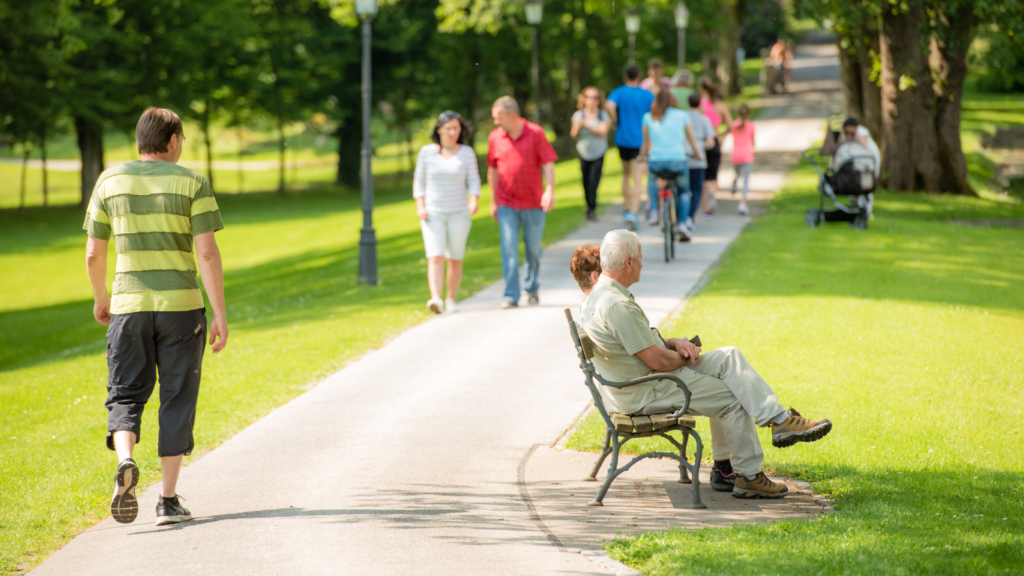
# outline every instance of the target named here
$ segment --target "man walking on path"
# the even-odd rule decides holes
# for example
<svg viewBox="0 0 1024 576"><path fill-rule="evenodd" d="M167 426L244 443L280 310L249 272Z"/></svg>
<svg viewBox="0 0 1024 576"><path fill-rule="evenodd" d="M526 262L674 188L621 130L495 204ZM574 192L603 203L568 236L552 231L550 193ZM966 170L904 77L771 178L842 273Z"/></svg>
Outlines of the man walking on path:
<svg viewBox="0 0 1024 576"><path fill-rule="evenodd" d="M207 329L204 302L197 280L193 241L199 257L198 265L214 314L208 337L214 353L226 347L227 333L221 257L213 234L224 227L210 183L195 171L176 165L181 155L184 137L180 117L170 110L149 108L142 114L135 133L141 158L105 171L95 185L83 227L89 234L86 251L87 270L94 297L94 317L107 326L108 390L108 417L107 448L116 451L119 460L110 512L118 523L134 522L139 511L135 493L140 471L132 457L135 444L140 441L143 410L153 391L159 370L160 392L158 454L161 458L162 487L156 510L157 526L190 520L192 516L177 498L176 485L183 456L193 452L193 431ZM113 234L117 257L112 299L106 288L108 242Z"/></svg>
<svg viewBox="0 0 1024 576"><path fill-rule="evenodd" d="M622 164L623 177L622 184L624 206L623 221L626 226L634 231L640 228L638 216L643 172L642 167L637 161L643 141L641 126L643 115L649 112L654 98L653 93L640 87L640 70L634 63L626 67L624 76L625 84L612 91L606 101L605 106L616 126L615 141Z"/></svg>
<svg viewBox="0 0 1024 576"><path fill-rule="evenodd" d="M539 280L542 238L547 213L554 206L554 163L558 156L546 138L542 127L521 117L517 102L507 95L496 100L492 108L492 117L497 128L490 133L488 139L488 181L492 190L492 216L499 224L503 273L506 286L501 308L516 308L521 294L518 257L520 230L525 244L527 270L523 283L530 305L539 304Z"/></svg>

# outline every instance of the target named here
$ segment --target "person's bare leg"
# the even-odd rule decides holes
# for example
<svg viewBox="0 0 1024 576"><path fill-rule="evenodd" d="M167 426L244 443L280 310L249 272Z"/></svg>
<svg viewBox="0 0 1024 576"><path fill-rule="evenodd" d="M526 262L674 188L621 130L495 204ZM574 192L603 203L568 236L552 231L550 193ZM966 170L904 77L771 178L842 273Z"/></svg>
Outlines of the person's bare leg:
<svg viewBox="0 0 1024 576"><path fill-rule="evenodd" d="M630 179L633 172L634 162L623 160L622 163L622 186L623 208L625 212L635 211L632 206L633 200L632 187L630 183Z"/></svg>
<svg viewBox="0 0 1024 576"><path fill-rule="evenodd" d="M181 467L183 456L179 455L177 456L165 457L161 457L162 482L161 491L161 495L166 498L173 498L176 494L176 487Z"/></svg>
<svg viewBox="0 0 1024 576"><path fill-rule="evenodd" d="M134 432L127 430L120 430L113 433L113 442L119 462L132 457L134 448L137 442L137 438Z"/></svg>
<svg viewBox="0 0 1024 576"><path fill-rule="evenodd" d="M448 260L447 277L447 289L448 299L456 299L463 272L463 260Z"/></svg>
<svg viewBox="0 0 1024 576"><path fill-rule="evenodd" d="M636 211L638 212L643 203L640 198L645 197L647 188L644 185L644 175L647 174L647 162L636 162L636 166L634 172L634 179L633 196L636 200Z"/></svg>
<svg viewBox="0 0 1024 576"><path fill-rule="evenodd" d="M132 458L133 453L137 440L135 433L129 430L121 430L113 432L113 442L119 463L124 461L125 459ZM115 483L114 496L116 497L118 493L118 487Z"/></svg>
<svg viewBox="0 0 1024 576"><path fill-rule="evenodd" d="M717 180L706 180L704 184L704 193L702 196L705 214L710 212L709 207L710 198L714 197L715 193L717 192L718 186Z"/></svg>
<svg viewBox="0 0 1024 576"><path fill-rule="evenodd" d="M432 299L440 299L444 285L445 266L444 268L445 256L438 256L428 258L428 284Z"/></svg>

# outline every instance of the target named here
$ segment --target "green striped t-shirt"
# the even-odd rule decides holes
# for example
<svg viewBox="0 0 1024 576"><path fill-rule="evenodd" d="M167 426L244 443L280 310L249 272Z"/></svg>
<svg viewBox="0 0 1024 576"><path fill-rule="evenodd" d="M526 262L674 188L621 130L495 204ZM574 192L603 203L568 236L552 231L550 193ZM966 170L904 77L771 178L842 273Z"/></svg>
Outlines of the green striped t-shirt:
<svg viewBox="0 0 1024 576"><path fill-rule="evenodd" d="M121 314L145 311L187 311L201 308L205 305L197 280L193 241L194 235L224 229L216 199L208 180L195 171L165 161L131 161L104 171L94 189L83 227L89 235L101 240L109 240L113 233L117 257L110 314Z"/></svg>

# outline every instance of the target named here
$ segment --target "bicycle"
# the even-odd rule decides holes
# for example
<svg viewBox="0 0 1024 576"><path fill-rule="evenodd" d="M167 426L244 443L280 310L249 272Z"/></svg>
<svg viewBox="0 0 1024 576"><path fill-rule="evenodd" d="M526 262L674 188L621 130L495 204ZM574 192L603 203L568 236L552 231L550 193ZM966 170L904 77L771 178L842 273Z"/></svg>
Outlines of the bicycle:
<svg viewBox="0 0 1024 576"><path fill-rule="evenodd" d="M676 180L680 173L672 171L651 172L658 180L658 195L661 224L665 245L665 262L668 263L675 255L675 231L677 223L675 209L676 202L679 192Z"/></svg>

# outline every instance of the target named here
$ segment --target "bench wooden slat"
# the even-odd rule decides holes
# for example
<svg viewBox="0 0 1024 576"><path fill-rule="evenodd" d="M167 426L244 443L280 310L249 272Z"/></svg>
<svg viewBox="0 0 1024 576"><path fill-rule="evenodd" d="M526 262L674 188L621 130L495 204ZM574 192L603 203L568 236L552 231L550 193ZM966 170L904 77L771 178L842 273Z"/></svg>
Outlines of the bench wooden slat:
<svg viewBox="0 0 1024 576"><path fill-rule="evenodd" d="M621 414L612 413L610 416L617 432L625 433L629 433L633 432L633 423L629 416Z"/></svg>
<svg viewBox="0 0 1024 576"><path fill-rule="evenodd" d="M643 433L650 432L654 429L651 417L647 416L633 416L632 419L633 426L637 433Z"/></svg>
<svg viewBox="0 0 1024 576"><path fill-rule="evenodd" d="M643 415L631 416L611 412L609 415L617 432L626 433L647 433L674 427L695 428L696 422L692 416L683 416L677 420L672 418L670 413L647 416Z"/></svg>

